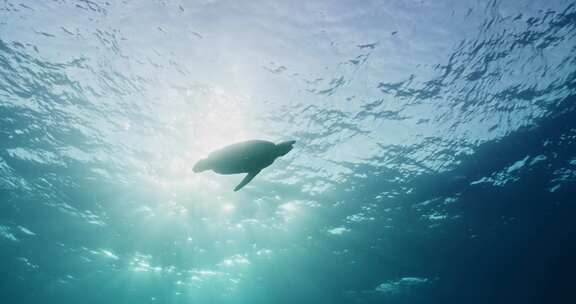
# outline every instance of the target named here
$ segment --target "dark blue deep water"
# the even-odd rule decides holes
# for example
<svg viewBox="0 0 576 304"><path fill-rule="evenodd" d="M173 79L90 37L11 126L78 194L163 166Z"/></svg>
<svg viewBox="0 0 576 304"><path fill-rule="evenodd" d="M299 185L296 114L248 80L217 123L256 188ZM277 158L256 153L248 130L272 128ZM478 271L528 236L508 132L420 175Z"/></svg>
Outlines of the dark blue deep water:
<svg viewBox="0 0 576 304"><path fill-rule="evenodd" d="M576 303L576 4L569 0L312 0L308 1L268 0L0 0L0 304L41 303L197 303L202 304L387 303ZM192 173L193 164L214 149L253 137L274 141L297 140L293 151L262 172L241 192L231 191L243 176Z"/></svg>

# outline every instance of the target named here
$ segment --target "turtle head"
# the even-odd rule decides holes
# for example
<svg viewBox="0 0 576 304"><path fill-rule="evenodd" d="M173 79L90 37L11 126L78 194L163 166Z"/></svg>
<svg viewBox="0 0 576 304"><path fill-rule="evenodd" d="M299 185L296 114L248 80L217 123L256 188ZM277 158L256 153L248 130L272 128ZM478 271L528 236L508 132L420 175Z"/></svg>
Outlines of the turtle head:
<svg viewBox="0 0 576 304"><path fill-rule="evenodd" d="M293 149L293 144L297 141L291 140L293 141L287 141L276 144L277 149L278 153L278 157L285 155Z"/></svg>

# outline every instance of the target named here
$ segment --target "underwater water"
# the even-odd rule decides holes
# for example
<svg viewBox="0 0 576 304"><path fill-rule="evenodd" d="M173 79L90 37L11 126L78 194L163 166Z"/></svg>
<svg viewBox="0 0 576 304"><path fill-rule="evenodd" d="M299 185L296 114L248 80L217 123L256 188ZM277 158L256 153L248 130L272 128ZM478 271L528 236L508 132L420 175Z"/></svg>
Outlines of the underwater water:
<svg viewBox="0 0 576 304"><path fill-rule="evenodd" d="M243 1L221 0L7 0L0 2L0 303L574 303L576 272L576 4L563 0L385 0ZM192 172L193 164L219 147L247 139L297 140L292 151L264 170L239 193L232 190L243 176Z"/></svg>

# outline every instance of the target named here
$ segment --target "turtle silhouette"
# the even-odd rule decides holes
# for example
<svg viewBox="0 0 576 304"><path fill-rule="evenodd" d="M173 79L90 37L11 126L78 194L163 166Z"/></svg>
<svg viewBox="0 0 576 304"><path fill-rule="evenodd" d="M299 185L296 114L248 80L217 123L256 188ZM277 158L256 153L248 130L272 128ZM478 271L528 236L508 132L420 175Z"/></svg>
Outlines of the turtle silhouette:
<svg viewBox="0 0 576 304"><path fill-rule="evenodd" d="M295 141L288 141L277 144L263 140L250 140L230 145L210 153L207 158L199 160L193 167L193 171L197 173L210 170L216 173L226 175L233 174L248 173L243 179L233 190L238 191L251 181L261 170L269 166L278 158L286 154L292 150Z"/></svg>

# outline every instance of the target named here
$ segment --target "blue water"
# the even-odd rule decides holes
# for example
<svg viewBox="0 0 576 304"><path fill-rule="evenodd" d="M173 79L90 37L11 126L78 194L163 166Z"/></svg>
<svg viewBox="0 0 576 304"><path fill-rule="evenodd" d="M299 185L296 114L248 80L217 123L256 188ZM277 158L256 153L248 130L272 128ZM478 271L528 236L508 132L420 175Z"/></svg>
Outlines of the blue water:
<svg viewBox="0 0 576 304"><path fill-rule="evenodd" d="M452 303L575 303L576 249L576 5L571 1L428 0L354 1L108 0L7 0L0 3L0 303ZM297 140L294 150L274 163L239 192L231 191L243 176L192 173L192 165L213 150L235 142L256 138L274 141Z"/></svg>

